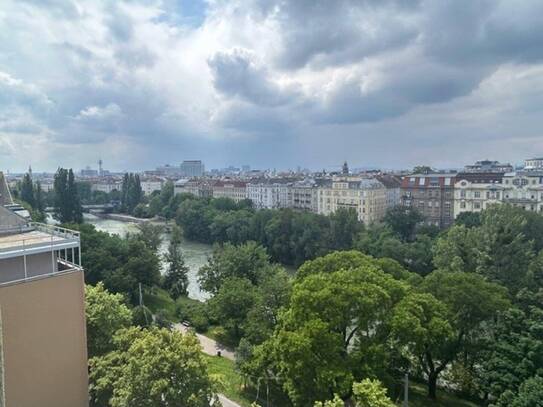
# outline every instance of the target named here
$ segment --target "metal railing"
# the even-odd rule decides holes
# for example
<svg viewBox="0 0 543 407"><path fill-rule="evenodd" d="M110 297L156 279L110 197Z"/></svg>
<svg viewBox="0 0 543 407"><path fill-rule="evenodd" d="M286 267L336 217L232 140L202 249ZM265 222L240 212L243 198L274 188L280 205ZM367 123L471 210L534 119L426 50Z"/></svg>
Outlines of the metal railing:
<svg viewBox="0 0 543 407"><path fill-rule="evenodd" d="M0 229L0 235L13 235L13 236L34 231L40 231L50 236L50 239L47 239L43 236L24 236L19 239L13 238L3 244L0 243L0 253L18 250L26 250L44 245L52 246L57 243L63 243L60 239L73 240L80 242L80 232L53 225L48 225L36 222L28 222L30 223L14 227Z"/></svg>

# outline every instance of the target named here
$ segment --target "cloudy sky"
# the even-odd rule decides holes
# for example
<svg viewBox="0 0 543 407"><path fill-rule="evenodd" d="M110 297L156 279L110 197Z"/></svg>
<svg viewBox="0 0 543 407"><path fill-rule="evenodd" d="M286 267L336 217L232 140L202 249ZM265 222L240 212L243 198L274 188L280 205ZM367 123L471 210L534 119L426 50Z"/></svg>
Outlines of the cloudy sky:
<svg viewBox="0 0 543 407"><path fill-rule="evenodd" d="M543 155L543 0L113 0L109 1L41 0L0 0L0 169L18 171L31 164L36 170L52 170L59 166L81 168L103 158L106 167L115 170L152 168L163 163L178 163L184 159L204 159L208 168L247 164L257 167L284 168L294 167L329 168L346 160L353 166L408 167L423 163L441 167L456 167L484 157L517 163L527 156Z"/></svg>

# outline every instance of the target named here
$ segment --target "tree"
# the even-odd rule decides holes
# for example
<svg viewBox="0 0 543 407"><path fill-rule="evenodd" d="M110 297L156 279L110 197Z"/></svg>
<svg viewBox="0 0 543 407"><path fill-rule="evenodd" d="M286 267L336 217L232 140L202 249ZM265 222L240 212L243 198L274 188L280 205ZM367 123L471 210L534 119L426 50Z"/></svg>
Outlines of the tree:
<svg viewBox="0 0 543 407"><path fill-rule="evenodd" d="M462 212L456 217L455 222L456 225L460 225L464 226L468 228L478 227L481 226L481 214L478 212Z"/></svg>
<svg viewBox="0 0 543 407"><path fill-rule="evenodd" d="M146 246L154 252L157 251L162 241L162 235L164 231L163 226L159 225L152 224L151 222L142 222L137 225L138 229L140 233L137 235L138 239L142 241Z"/></svg>
<svg viewBox="0 0 543 407"><path fill-rule="evenodd" d="M428 392L431 399L436 399L436 389L438 376L448 365L450 356L449 352L450 344L454 339L454 332L449 320L451 318L447 307L430 294L410 294L395 307L392 323L394 336L416 356L421 367L428 379ZM436 365L439 360L444 362Z"/></svg>
<svg viewBox="0 0 543 407"><path fill-rule="evenodd" d="M255 304L257 294L255 288L251 282L245 278L229 277L224 281L216 295L209 300L210 309L217 320L221 321L221 325L227 330L232 341L237 342L243 335L242 325L243 325L249 312Z"/></svg>
<svg viewBox="0 0 543 407"><path fill-rule="evenodd" d="M82 223L82 209L74 177L73 171L60 168L56 172L54 181L55 207L55 218L62 223Z"/></svg>
<svg viewBox="0 0 543 407"><path fill-rule="evenodd" d="M479 248L478 250L477 234L476 230L470 229L463 225L453 225L444 236L438 238L433 249L433 262L436 268L448 271L465 272L475 272L477 269Z"/></svg>
<svg viewBox="0 0 543 407"><path fill-rule="evenodd" d="M389 336L388 319L394 306L406 293L407 285L386 274L366 256L355 252L338 252L313 261L300 269L301 276L294 284L288 308L280 317L278 325L272 337L261 346L262 350L255 349L256 353L268 354L271 359L271 369L282 378L283 387L295 405L311 405L318 400L326 400L332 393L344 397L349 395L354 380L385 372L390 352L382 346Z"/></svg>
<svg viewBox="0 0 543 407"><path fill-rule="evenodd" d="M163 281L163 286L170 294L174 298L188 294L188 285L189 283L188 278L189 268L185 263L183 255L181 251L179 242L176 238L172 238L168 247L168 251L165 255L165 260L168 264L166 272Z"/></svg>
<svg viewBox="0 0 543 407"><path fill-rule="evenodd" d="M259 279L270 266L269 259L265 249L254 242L248 242L237 247L228 243L221 247L215 245L213 253L207 264L202 267L198 272L199 282L203 289L213 294L217 293L223 283L227 278L234 277L247 279L252 285L257 285Z"/></svg>
<svg viewBox="0 0 543 407"><path fill-rule="evenodd" d="M99 356L113 350L113 336L119 329L130 327L132 318L131 312L125 304L123 296L119 294L112 294L107 291L102 283L99 283L95 286L86 285L85 290L85 309L87 328L87 344L89 357Z"/></svg>
<svg viewBox="0 0 543 407"><path fill-rule="evenodd" d="M353 248L353 243L356 237L363 227L363 223L358 220L357 212L352 208L347 209L343 208L340 208L330 215L330 248L333 250L345 250Z"/></svg>
<svg viewBox="0 0 543 407"><path fill-rule="evenodd" d="M427 375L429 397L436 399L437 381L441 372L457 359L461 352L466 353L481 351L477 347L477 335L483 324L490 321L509 306L506 289L496 284L488 282L481 276L471 273L452 273L436 271L425 278L420 287L423 293L415 293L405 298L394 310L393 325L393 332L400 342L407 346L415 357L419 366Z"/></svg>
<svg viewBox="0 0 543 407"><path fill-rule="evenodd" d="M353 384L352 407L395 407L395 405L387 395L386 390L378 380L365 379L360 382ZM315 403L315 407L344 407L345 403L336 394L334 400L325 402L326 403L319 402Z"/></svg>
<svg viewBox="0 0 543 407"><path fill-rule="evenodd" d="M403 242L408 241L413 239L417 225L425 219L416 208L408 206L397 206L392 208L388 209L383 220L385 224L389 226L393 232L397 234Z"/></svg>
<svg viewBox="0 0 543 407"><path fill-rule="evenodd" d="M479 374L484 392L491 398L498 399L497 405L502 406L511 405L511 396L517 394L522 383L537 375L543 376L543 324L543 292L535 293L524 290L518 294L516 299L517 305L500 314L500 316L489 328L491 335L485 342L486 347L482 354Z"/></svg>
<svg viewBox="0 0 543 407"><path fill-rule="evenodd" d="M508 205L495 205L486 209L482 214L482 226L476 229L476 236L480 250L477 261L477 272L492 280L500 283L515 293L523 286L530 264L535 254L532 240L528 239L526 233L528 223L523 211Z"/></svg>
<svg viewBox="0 0 543 407"><path fill-rule="evenodd" d="M111 405L113 407L153 407L157 406L216 407L220 406L207 371L207 367L197 338L192 334L183 334L165 329L154 328L147 330L132 328L119 331L114 338L115 350L101 357L93 358L89 361L90 369L90 398L93 406Z"/></svg>
<svg viewBox="0 0 543 407"><path fill-rule="evenodd" d="M505 404L498 404L499 407L539 407L543 406L543 376L535 376L535 377L527 379L519 388L518 394L512 396L510 400Z"/></svg>
<svg viewBox="0 0 543 407"><path fill-rule="evenodd" d="M23 177L20 187L20 198L27 203L33 208L35 207L34 194L34 189L32 179L29 173L26 173Z"/></svg>

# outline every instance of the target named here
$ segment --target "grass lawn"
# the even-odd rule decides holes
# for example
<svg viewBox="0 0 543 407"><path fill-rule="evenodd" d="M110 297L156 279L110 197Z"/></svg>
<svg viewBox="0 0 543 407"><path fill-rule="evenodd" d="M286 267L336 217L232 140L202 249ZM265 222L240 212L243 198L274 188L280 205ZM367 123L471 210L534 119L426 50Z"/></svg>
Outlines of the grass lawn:
<svg viewBox="0 0 543 407"><path fill-rule="evenodd" d="M449 407L477 407L481 405L457 397L440 389L437 390L437 401L432 400L427 397L427 389L425 385L411 382L409 390L409 407L428 407L432 406ZM401 402L398 403L401 407Z"/></svg>
<svg viewBox="0 0 543 407"><path fill-rule="evenodd" d="M152 289L146 290L143 295L143 299L144 305L150 309L153 314L155 314L160 310L164 310L166 314L171 321L177 321L176 312L175 314L176 306L175 301L170 297L169 293L162 289L157 287L153 287Z"/></svg>
<svg viewBox="0 0 543 407"><path fill-rule="evenodd" d="M234 362L224 358L214 356L204 355L208 363L208 370L210 375L219 377L224 386L220 393L244 407L249 407L254 399L249 399L249 396L242 391L242 380L239 374L234 369Z"/></svg>

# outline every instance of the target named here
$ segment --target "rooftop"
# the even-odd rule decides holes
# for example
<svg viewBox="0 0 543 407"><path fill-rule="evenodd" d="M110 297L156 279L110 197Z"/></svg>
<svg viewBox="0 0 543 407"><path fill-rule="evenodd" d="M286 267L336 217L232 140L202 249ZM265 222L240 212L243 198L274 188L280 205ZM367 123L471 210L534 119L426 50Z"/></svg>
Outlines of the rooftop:
<svg viewBox="0 0 543 407"><path fill-rule="evenodd" d="M75 248L80 247L80 239L79 232L73 231L55 226L30 222L26 224L14 227L3 227L0 224L0 259L2 259L53 251Z"/></svg>

